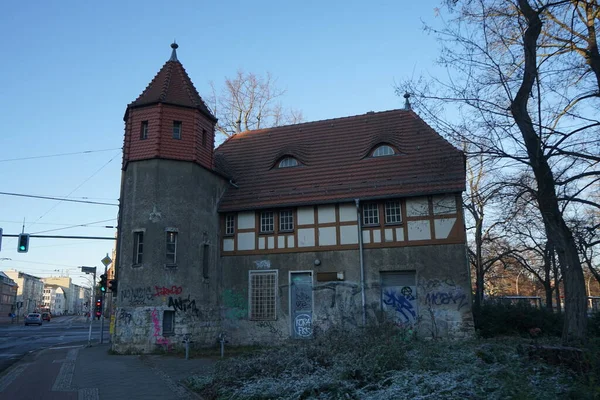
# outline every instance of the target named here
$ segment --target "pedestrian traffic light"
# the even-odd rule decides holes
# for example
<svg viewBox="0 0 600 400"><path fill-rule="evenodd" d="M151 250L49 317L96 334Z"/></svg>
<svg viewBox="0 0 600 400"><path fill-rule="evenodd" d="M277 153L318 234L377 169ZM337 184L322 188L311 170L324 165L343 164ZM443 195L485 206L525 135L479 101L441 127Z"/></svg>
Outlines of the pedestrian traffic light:
<svg viewBox="0 0 600 400"><path fill-rule="evenodd" d="M29 243L29 239L30 235L28 234L21 233L18 237L18 246L17 251L20 253L24 253L28 252Z"/></svg>
<svg viewBox="0 0 600 400"><path fill-rule="evenodd" d="M108 289L113 293L117 293L117 285L118 283L116 279L114 280L110 280L108 283Z"/></svg>
<svg viewBox="0 0 600 400"><path fill-rule="evenodd" d="M100 275L100 288L101 292L106 292L107 288L107 277L105 274L101 274L103 275Z"/></svg>
<svg viewBox="0 0 600 400"><path fill-rule="evenodd" d="M100 298L98 298L95 303L95 314L98 319L99 319L102 314L102 299Z"/></svg>

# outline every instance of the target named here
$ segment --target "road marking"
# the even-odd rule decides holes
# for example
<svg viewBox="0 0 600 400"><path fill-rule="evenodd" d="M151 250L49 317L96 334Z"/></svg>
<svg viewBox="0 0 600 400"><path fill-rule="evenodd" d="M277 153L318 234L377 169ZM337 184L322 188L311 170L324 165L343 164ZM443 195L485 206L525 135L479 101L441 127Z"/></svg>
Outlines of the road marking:
<svg viewBox="0 0 600 400"><path fill-rule="evenodd" d="M2 392L21 374L29 365L29 363L25 363L17 366L8 373L5 375L0 379L0 392Z"/></svg>
<svg viewBox="0 0 600 400"><path fill-rule="evenodd" d="M85 388L83 389L79 389L78 392L78 400L99 400L99 393L98 388Z"/></svg>
<svg viewBox="0 0 600 400"><path fill-rule="evenodd" d="M52 347L48 349L50 350L69 349L80 348L81 348L84 346L82 345L72 345L74 346L70 346Z"/></svg>
<svg viewBox="0 0 600 400"><path fill-rule="evenodd" d="M0 358L11 358L20 356L23 354L0 354Z"/></svg>
<svg viewBox="0 0 600 400"><path fill-rule="evenodd" d="M71 386L73 376L75 367L75 362L79 348L75 348L68 351L66 356L65 361L62 366L52 388L52 391L72 391L74 390Z"/></svg>

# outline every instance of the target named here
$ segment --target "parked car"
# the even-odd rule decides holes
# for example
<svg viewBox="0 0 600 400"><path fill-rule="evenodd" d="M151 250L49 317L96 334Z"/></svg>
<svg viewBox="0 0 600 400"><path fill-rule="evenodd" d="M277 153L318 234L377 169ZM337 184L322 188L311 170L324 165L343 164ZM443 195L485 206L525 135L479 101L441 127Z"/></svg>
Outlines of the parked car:
<svg viewBox="0 0 600 400"><path fill-rule="evenodd" d="M30 313L25 316L25 326L32 324L42 325L42 318L41 314L37 313Z"/></svg>
<svg viewBox="0 0 600 400"><path fill-rule="evenodd" d="M51 319L51 314L48 312L44 312L40 315L42 316L42 320L47 321L49 322Z"/></svg>

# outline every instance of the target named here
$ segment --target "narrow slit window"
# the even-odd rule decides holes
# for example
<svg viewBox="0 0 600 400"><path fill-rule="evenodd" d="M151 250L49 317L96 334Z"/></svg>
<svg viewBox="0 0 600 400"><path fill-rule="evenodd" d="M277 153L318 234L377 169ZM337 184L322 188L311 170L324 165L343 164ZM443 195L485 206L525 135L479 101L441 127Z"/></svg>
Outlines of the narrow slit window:
<svg viewBox="0 0 600 400"><path fill-rule="evenodd" d="M207 141L207 137L206 139L207 133L206 129L202 129L202 146L205 147L206 147Z"/></svg>
<svg viewBox="0 0 600 400"><path fill-rule="evenodd" d="M134 232L134 243L133 264L136 265L141 265L143 260L143 249L144 233L140 231L141 232Z"/></svg>
<svg viewBox="0 0 600 400"><path fill-rule="evenodd" d="M180 121L173 121L173 138L176 139L181 139L182 131L182 122Z"/></svg>
<svg viewBox="0 0 600 400"><path fill-rule="evenodd" d="M164 310L163 313L162 336L166 336L174 334L174 322L175 312L171 310Z"/></svg>
<svg viewBox="0 0 600 400"><path fill-rule="evenodd" d="M204 280L209 278L208 272L209 266L209 245L204 243L203 248L202 264L203 272L203 276Z"/></svg>
<svg viewBox="0 0 600 400"><path fill-rule="evenodd" d="M142 121L141 125L140 134L140 139L143 140L147 139L148 137L148 121Z"/></svg>
<svg viewBox="0 0 600 400"><path fill-rule="evenodd" d="M172 231L168 231L166 234L166 264L171 266L176 265L177 259L177 250L178 232Z"/></svg>

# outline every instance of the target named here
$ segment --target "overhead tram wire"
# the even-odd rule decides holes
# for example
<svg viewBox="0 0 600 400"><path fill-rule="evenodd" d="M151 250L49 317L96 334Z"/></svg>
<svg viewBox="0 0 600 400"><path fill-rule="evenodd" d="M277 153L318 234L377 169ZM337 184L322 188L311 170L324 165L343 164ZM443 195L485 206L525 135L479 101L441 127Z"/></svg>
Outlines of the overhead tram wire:
<svg viewBox="0 0 600 400"><path fill-rule="evenodd" d="M77 152L48 155L36 156L18 158L10 159L6 159L0 160L0 162L20 161L25 160L56 157L75 155L102 152L118 150L122 150L122 148L111 148L113 149L92 150Z"/></svg>
<svg viewBox="0 0 600 400"><path fill-rule="evenodd" d="M122 153L118 153L90 176L74 189L66 196L67 198L97 174L116 158L116 157ZM57 203L35 221L31 224L30 223L29 228L32 226L41 219L48 214L58 206L63 201L60 201Z"/></svg>
<svg viewBox="0 0 600 400"><path fill-rule="evenodd" d="M46 196L32 195L16 193L6 192L0 192L0 195L16 196L21 197L32 198L52 200L63 202L71 202L88 204L103 205L114 206L118 206L118 204L112 203L99 202L84 200L78 200L66 198L58 197Z"/></svg>
<svg viewBox="0 0 600 400"><path fill-rule="evenodd" d="M53 229L30 233L33 235L39 234L56 231L75 228L80 227L92 227L89 225L105 222L113 221L117 218L112 218L110 219L98 221L82 224L73 225L65 227ZM97 228L107 228L107 226L94 226ZM111 227L109 228L113 228L115 227Z"/></svg>

